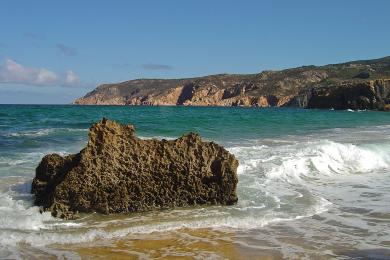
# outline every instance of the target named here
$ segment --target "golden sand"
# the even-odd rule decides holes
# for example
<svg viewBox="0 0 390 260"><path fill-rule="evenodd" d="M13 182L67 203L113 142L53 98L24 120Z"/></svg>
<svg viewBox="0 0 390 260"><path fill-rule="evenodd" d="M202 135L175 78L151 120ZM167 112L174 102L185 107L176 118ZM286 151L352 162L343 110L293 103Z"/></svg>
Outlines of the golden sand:
<svg viewBox="0 0 390 260"><path fill-rule="evenodd" d="M75 253L83 259L94 259L98 258L113 259L266 259L283 259L279 252L269 250L264 252L254 249L249 249L234 241L235 233L230 231L225 232L203 229L183 229L176 231L163 233L159 232L143 235L132 235L104 244L83 244L68 246L58 246L57 249L71 251Z"/></svg>

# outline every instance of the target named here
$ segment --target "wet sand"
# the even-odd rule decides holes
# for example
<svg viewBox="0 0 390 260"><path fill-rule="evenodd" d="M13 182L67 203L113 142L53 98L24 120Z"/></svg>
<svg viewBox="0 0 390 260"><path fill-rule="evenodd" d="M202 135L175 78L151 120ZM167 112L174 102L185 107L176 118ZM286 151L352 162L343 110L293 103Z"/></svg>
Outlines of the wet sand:
<svg viewBox="0 0 390 260"><path fill-rule="evenodd" d="M128 237L113 241L109 244L97 245L86 244L82 245L75 245L71 250L75 252L82 258L90 259L103 258L107 257L111 259L146 259L150 258L157 259L282 259L282 255L274 250L258 250L254 248L251 249L235 240L235 232L231 231L224 232L204 229L182 229L177 231L161 233L157 232L150 234L133 236L129 235ZM57 249L67 250L65 247Z"/></svg>

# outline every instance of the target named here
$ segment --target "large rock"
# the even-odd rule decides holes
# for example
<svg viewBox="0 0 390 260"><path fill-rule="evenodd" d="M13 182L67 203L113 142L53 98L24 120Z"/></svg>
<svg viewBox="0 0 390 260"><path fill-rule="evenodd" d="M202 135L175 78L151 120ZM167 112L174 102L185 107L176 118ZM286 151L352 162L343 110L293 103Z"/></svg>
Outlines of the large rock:
<svg viewBox="0 0 390 260"><path fill-rule="evenodd" d="M104 119L90 128L88 145L80 153L63 157L56 154L45 155L36 170L36 175L32 184L32 192L35 196L35 204L42 207L44 211L51 211L53 216L64 218L73 218L77 212L97 212L105 214L122 213L179 207L183 207L200 204L215 205L229 205L237 202L236 187L238 181L237 172L238 162L233 155L217 144L212 142L203 142L198 134L191 133L172 141L162 140L143 140L136 137L134 127L130 125L122 125L110 120Z"/></svg>

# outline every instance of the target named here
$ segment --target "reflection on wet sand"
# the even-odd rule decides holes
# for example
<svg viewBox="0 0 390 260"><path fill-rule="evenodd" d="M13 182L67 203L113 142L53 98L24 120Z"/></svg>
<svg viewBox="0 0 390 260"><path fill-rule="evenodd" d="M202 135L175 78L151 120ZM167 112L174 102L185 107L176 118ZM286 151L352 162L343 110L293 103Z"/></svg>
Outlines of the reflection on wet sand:
<svg viewBox="0 0 390 260"><path fill-rule="evenodd" d="M141 235L130 235L119 240L113 241L109 244L82 244L69 247L59 247L56 249L65 250L70 250L77 253L82 258L88 258L92 259L102 257L108 257L112 259L133 259L141 258L166 259L203 259L207 258L216 259L281 259L281 255L275 251L271 250L266 250L260 251L256 249L251 249L235 241L235 232L231 231L226 232L204 229L183 229L173 232L156 232L151 234Z"/></svg>

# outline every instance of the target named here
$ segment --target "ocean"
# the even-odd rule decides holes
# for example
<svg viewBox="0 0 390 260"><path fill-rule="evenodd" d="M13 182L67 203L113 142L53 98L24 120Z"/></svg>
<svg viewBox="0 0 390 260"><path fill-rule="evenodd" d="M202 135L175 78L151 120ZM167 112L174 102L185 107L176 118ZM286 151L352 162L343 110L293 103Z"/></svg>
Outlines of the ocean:
<svg viewBox="0 0 390 260"><path fill-rule="evenodd" d="M390 259L390 114L385 112L314 110L283 108L161 107L42 105L0 105L0 258L66 258L71 259L104 257L145 259L152 258L227 259L352 259L357 258ZM237 190L239 200L237 205L187 208L120 215L83 214L78 220L62 220L53 218L49 213L39 213L39 208L34 206L30 190L36 167L44 155L51 153L66 154L79 152L86 144L89 126L103 117L135 125L137 135L142 138L172 139L190 131L199 132L204 140L217 142L234 154L239 161Z"/></svg>

